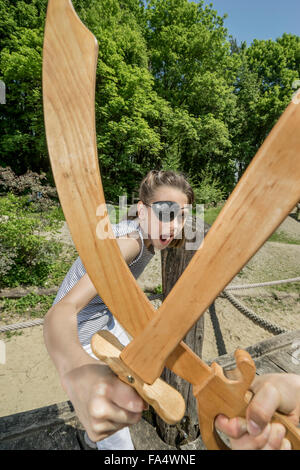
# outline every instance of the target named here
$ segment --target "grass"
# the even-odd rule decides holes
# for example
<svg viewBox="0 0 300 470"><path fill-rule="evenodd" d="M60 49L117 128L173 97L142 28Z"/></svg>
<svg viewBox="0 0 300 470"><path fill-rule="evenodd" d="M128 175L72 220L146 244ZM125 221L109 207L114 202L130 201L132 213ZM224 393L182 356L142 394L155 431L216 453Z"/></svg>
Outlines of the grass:
<svg viewBox="0 0 300 470"><path fill-rule="evenodd" d="M291 283L276 285L276 290L274 292L274 286L272 291L271 291L274 297L276 297L276 292L277 291L288 293L294 293L299 295L300 298L300 282L293 282L295 283Z"/></svg>
<svg viewBox="0 0 300 470"><path fill-rule="evenodd" d="M5 322L7 320L11 321L13 316L16 320L16 318L25 317L29 319L36 318L40 318L44 316L51 306L56 295L39 295L32 293L27 295L20 298L15 299L5 298L0 301L1 313L1 320Z"/></svg>
<svg viewBox="0 0 300 470"><path fill-rule="evenodd" d="M127 207L123 208L120 210L119 206L115 205L113 206L108 206L108 213L111 225L112 224L116 224L120 222L123 217L127 212Z"/></svg>
<svg viewBox="0 0 300 470"><path fill-rule="evenodd" d="M207 224L212 225L218 216L221 211L223 207L224 206L218 206L220 207L215 207L209 208L204 210L204 220Z"/></svg>
<svg viewBox="0 0 300 470"><path fill-rule="evenodd" d="M163 293L162 289L162 285L157 285L159 286L155 287L154 292L154 294L161 294Z"/></svg>
<svg viewBox="0 0 300 470"><path fill-rule="evenodd" d="M76 249L74 247L65 245L62 254L51 267L51 269L47 280L45 283L45 287L49 288L50 287L55 287L60 285L71 266L78 256Z"/></svg>
<svg viewBox="0 0 300 470"><path fill-rule="evenodd" d="M272 313L278 312L278 318L281 319L283 318L283 314L288 314L293 312L298 303L298 299L294 297L284 298L285 299L280 298L278 291L277 286L275 291L273 287L268 289L273 297L253 297L247 296L243 297L242 302L243 303L259 315L264 317L264 313ZM296 284L294 284L294 289L291 293L295 293L295 288ZM286 292L290 292L287 288Z"/></svg>
<svg viewBox="0 0 300 470"><path fill-rule="evenodd" d="M17 299L11 299L7 298L0 300L0 308L1 314L0 321L3 326L26 321L43 318L52 305L55 295L38 295L32 293ZM23 334L23 330L17 330L15 331L7 331L0 334L0 336L9 339L14 336L18 336Z"/></svg>
<svg viewBox="0 0 300 470"><path fill-rule="evenodd" d="M280 243L292 244L296 245L300 245L300 239L293 238L289 236L283 232L274 232L268 240L269 241Z"/></svg>
<svg viewBox="0 0 300 470"><path fill-rule="evenodd" d="M19 336L23 335L23 330L18 330L14 331L7 331L1 334L3 335L8 339L12 338L14 336Z"/></svg>
<svg viewBox="0 0 300 470"><path fill-rule="evenodd" d="M38 318L43 318L51 306L55 297L55 294L47 295L39 295L32 293L23 297L15 299L5 298L0 300L0 321L2 325L11 324ZM56 287L60 285L73 262L78 257L76 250L71 246L64 245L62 255L58 257L56 261L52 266L47 280L45 284L46 288ZM19 334L19 331L8 331L4 333L6 338L9 338L18 334Z"/></svg>

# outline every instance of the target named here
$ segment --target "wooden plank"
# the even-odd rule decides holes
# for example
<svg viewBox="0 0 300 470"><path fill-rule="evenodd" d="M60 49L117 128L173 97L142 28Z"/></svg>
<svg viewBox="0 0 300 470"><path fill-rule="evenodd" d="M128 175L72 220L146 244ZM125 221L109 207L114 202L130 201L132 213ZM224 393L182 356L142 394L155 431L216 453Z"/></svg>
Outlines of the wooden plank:
<svg viewBox="0 0 300 470"><path fill-rule="evenodd" d="M18 413L0 418L0 442L9 439L18 437L21 428L21 433L32 432L37 431L44 427L48 427L66 422L73 422L71 421L77 418L71 402L63 402L63 403L52 405L45 407L32 410L27 412Z"/></svg>
<svg viewBox="0 0 300 470"><path fill-rule="evenodd" d="M255 361L256 369L256 373L257 375L261 375L271 373L282 373L283 369L281 368L268 358L270 357L268 356L264 356L259 358Z"/></svg>
<svg viewBox="0 0 300 470"><path fill-rule="evenodd" d="M300 330L284 333L250 346L244 349L251 355L251 357L255 360L260 357L282 349L287 349L292 351L293 347L291 346L299 341L300 344ZM212 362L216 362L222 367L229 370L235 367L235 359L232 353L215 358L213 361L208 361L209 366ZM294 351L294 357L296 354ZM299 356L298 354L298 359L300 359Z"/></svg>
<svg viewBox="0 0 300 470"><path fill-rule="evenodd" d="M290 352L291 351L287 351L288 353L289 354L290 354L292 358L292 362L297 365L299 365L300 363L300 349L296 349L298 350L294 350Z"/></svg>
<svg viewBox="0 0 300 470"><path fill-rule="evenodd" d="M82 428L70 402L62 403L4 417L0 418L0 450L25 450L29 449L36 450L64 450L69 449L76 450L80 450L82 446L79 439L79 433Z"/></svg>
<svg viewBox="0 0 300 470"><path fill-rule="evenodd" d="M284 349L281 350L276 352L269 355L268 354L268 359L274 363L274 364L280 368L282 368L285 372L290 373L300 374L300 362L297 364L294 363L292 355L288 353L289 352Z"/></svg>

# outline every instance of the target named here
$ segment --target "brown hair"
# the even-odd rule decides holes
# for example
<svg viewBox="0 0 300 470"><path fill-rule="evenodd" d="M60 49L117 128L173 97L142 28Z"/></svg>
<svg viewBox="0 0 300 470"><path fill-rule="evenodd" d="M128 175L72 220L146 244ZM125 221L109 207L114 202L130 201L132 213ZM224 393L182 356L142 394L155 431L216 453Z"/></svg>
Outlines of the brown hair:
<svg viewBox="0 0 300 470"><path fill-rule="evenodd" d="M139 199L146 204L150 204L152 201L156 191L162 186L168 186L179 189L181 191L187 196L188 204L194 204L194 192L192 188L184 174L175 172L174 171L152 170L145 177L140 184L139 193ZM184 226L183 228L181 238L175 239L169 244L169 247L176 248L183 246L186 240L184 230ZM127 219L133 219L137 217L137 210L134 215L128 215ZM129 212L132 214L132 207Z"/></svg>

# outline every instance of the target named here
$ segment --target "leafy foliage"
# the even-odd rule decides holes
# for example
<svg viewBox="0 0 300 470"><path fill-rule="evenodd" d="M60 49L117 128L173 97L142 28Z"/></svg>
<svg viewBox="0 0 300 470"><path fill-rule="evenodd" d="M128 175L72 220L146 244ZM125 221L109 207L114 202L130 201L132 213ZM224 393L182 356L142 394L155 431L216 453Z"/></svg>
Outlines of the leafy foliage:
<svg viewBox="0 0 300 470"><path fill-rule="evenodd" d="M235 126L232 142L237 161L240 167L239 172L243 171L257 151L288 104L291 100L293 82L300 78L300 36L285 34L275 41L254 40L249 48L243 47L238 50L237 54L240 60L237 76L235 91L239 113L239 118Z"/></svg>
<svg viewBox="0 0 300 470"><path fill-rule="evenodd" d="M45 230L57 229L57 224L52 228L47 219L39 217L30 206L28 208L28 198L25 196L16 196L11 193L0 199L0 287L13 287L21 284L38 285L43 286L47 279L53 264L61 251L61 245L45 238L39 233Z"/></svg>
<svg viewBox="0 0 300 470"><path fill-rule="evenodd" d="M227 196L290 100L293 92L291 84L300 77L300 36L286 34L274 41L254 41L249 47L244 43L240 45L233 39L229 40L224 21L213 8L202 1L174 0L88 0L72 0L80 18L98 39L99 45L96 92L96 119L97 143L102 177L106 198L117 203L119 195L136 192L142 177L151 169L177 169L192 177L194 186L199 189L208 186L204 169L213 181L222 182L222 191ZM28 170L39 174L44 172L53 184L47 149L44 127L41 81L43 39L47 0L0 0L0 79L6 83L6 105L0 105L0 166L9 167L18 175L24 175Z"/></svg>
<svg viewBox="0 0 300 470"><path fill-rule="evenodd" d="M214 178L212 173L208 170L203 170L201 175L202 179L201 183L195 187L194 191L195 195L195 202L198 204L212 204L216 205L220 201L224 200L225 192L222 188L220 181Z"/></svg>

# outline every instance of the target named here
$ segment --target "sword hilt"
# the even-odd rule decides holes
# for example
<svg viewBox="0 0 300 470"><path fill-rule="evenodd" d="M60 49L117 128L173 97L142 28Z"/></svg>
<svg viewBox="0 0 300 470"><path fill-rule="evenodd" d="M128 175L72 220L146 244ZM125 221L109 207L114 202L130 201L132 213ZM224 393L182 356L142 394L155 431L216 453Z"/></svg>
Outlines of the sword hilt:
<svg viewBox="0 0 300 470"><path fill-rule="evenodd" d="M230 448L225 444L216 431L214 423L216 417L220 414L225 414L228 418L241 417L245 417L247 407L253 395L249 389L254 378L256 369L254 362L251 357L246 351L240 350L236 350L235 354L236 364L236 369L231 373L237 380L232 380L224 376L223 369L216 362L211 365L213 373L210 379L201 385L193 387L193 392L197 400L199 425L202 439L206 446L210 450L226 450ZM273 416L271 421L285 425L286 433L285 438L291 442L292 450L300 450L300 430L283 414L276 412Z"/></svg>
<svg viewBox="0 0 300 470"><path fill-rule="evenodd" d="M114 373L118 376L120 380L133 387L142 398L153 407L156 412L163 420L169 424L176 424L183 418L185 410L185 401L180 393L161 379L159 378L151 385L146 384L134 373L129 369L119 357L121 352L124 347L113 334L105 330L101 330L92 336L91 344L91 348L96 357L108 365Z"/></svg>

